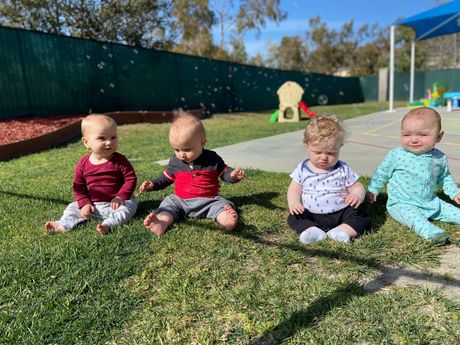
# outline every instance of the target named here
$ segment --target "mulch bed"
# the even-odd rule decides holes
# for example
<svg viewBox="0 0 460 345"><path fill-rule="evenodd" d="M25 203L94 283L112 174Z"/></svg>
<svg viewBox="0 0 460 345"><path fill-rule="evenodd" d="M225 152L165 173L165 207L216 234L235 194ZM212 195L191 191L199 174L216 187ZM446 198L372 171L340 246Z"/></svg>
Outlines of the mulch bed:
<svg viewBox="0 0 460 345"><path fill-rule="evenodd" d="M53 132L70 124L80 121L82 116L75 115L73 116L64 116L42 117L29 117L7 120L0 120L0 145L5 145L30 139L38 137Z"/></svg>
<svg viewBox="0 0 460 345"><path fill-rule="evenodd" d="M20 118L0 121L0 161L8 160L17 157L50 148L63 143L80 135L80 122L84 116L76 115L70 115L68 116L36 117ZM137 123L160 123L172 121L174 114L170 111L122 111L118 112L109 112L104 114L113 118L118 124ZM200 118L204 113L204 108L187 110Z"/></svg>

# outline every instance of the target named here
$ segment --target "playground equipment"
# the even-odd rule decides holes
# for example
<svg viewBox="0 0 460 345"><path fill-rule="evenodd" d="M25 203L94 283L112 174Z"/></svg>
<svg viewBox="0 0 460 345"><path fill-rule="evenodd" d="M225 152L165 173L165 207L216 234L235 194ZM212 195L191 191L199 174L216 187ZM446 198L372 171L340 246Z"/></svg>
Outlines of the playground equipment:
<svg viewBox="0 0 460 345"><path fill-rule="evenodd" d="M296 122L300 121L300 117L299 106L309 118L318 116L312 112L305 103L304 104L301 100L304 91L300 85L295 82L291 81L287 81L278 89L277 93L279 97L279 110L273 113L270 119L270 122Z"/></svg>
<svg viewBox="0 0 460 345"><path fill-rule="evenodd" d="M453 110L460 109L460 92L445 92L443 96L444 98L447 102L447 111L449 112Z"/></svg>
<svg viewBox="0 0 460 345"><path fill-rule="evenodd" d="M298 105L309 118L313 118L318 116L308 108L307 104L303 103L305 102L300 101Z"/></svg>
<svg viewBox="0 0 460 345"><path fill-rule="evenodd" d="M440 81L436 81L433 85L432 89L428 88L427 89L425 94L425 98L421 99L418 101L409 103L407 106L410 108L414 108L426 106L429 107L435 107L442 106L446 105L446 100L444 96L447 90L447 83Z"/></svg>
<svg viewBox="0 0 460 345"><path fill-rule="evenodd" d="M443 96L444 94L447 90L447 84L443 82L438 82L433 83L433 90L431 96L430 105L431 107L444 106L445 104L444 98Z"/></svg>

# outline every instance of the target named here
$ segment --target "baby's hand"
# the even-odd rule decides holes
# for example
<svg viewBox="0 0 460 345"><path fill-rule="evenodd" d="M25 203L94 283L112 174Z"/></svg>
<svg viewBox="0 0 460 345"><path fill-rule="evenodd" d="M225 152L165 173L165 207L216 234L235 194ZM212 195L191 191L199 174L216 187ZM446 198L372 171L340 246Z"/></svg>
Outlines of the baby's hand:
<svg viewBox="0 0 460 345"><path fill-rule="evenodd" d="M110 205L113 211L114 210L118 209L121 205L123 205L124 202L125 201L117 197L115 197L111 200Z"/></svg>
<svg viewBox="0 0 460 345"><path fill-rule="evenodd" d="M144 181L139 188L139 194L143 193L145 191L151 191L153 189L154 185L154 183L152 181L148 180L146 181Z"/></svg>
<svg viewBox="0 0 460 345"><path fill-rule="evenodd" d="M351 193L349 193L344 200L347 205L352 207L357 208L360 206L363 201L363 199L359 196L355 194Z"/></svg>
<svg viewBox="0 0 460 345"><path fill-rule="evenodd" d="M304 207L302 203L298 202L288 205L289 206L289 210L290 214L295 215L302 214L304 211Z"/></svg>
<svg viewBox="0 0 460 345"><path fill-rule="evenodd" d="M95 210L94 206L90 204L86 204L80 209L80 213L82 217L86 219L90 219L92 215L95 211Z"/></svg>
<svg viewBox="0 0 460 345"><path fill-rule="evenodd" d="M240 181L245 178L245 172L243 170L239 169L234 169L231 173L230 175L233 180Z"/></svg>
<svg viewBox="0 0 460 345"><path fill-rule="evenodd" d="M367 199L370 201L368 202L375 203L377 199L377 195L373 193L369 192L367 194Z"/></svg>
<svg viewBox="0 0 460 345"><path fill-rule="evenodd" d="M460 204L460 194L456 195L453 199L459 206Z"/></svg>

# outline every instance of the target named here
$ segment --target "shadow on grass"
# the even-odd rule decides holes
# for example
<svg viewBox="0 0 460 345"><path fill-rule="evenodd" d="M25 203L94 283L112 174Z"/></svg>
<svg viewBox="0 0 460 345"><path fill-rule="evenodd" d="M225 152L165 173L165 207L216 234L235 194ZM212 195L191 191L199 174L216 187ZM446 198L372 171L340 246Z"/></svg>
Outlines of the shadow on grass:
<svg viewBox="0 0 460 345"><path fill-rule="evenodd" d="M362 206L364 211L370 216L372 221L371 226L367 233L377 232L381 228L388 218L388 214L386 209L386 205L388 198L387 193L382 193L378 195L378 199L375 203L371 204L368 200L365 201Z"/></svg>
<svg viewBox="0 0 460 345"><path fill-rule="evenodd" d="M19 193L12 192L1 190L0 189L0 194L4 194L10 196L28 199L43 201L56 203L66 205L67 205L72 201L45 197Z"/></svg>
<svg viewBox="0 0 460 345"><path fill-rule="evenodd" d="M232 202L239 207L243 205L255 205L263 207L263 208L275 210L276 209L282 210L283 208L276 205L271 201L276 198L279 197L280 193L272 192L265 192L259 193L249 195L237 196L233 196L231 199Z"/></svg>
<svg viewBox="0 0 460 345"><path fill-rule="evenodd" d="M355 297L363 296L369 293L360 285L352 283L348 283L332 292L332 293L313 302L308 308L297 311L293 313L285 320L274 327L264 332L262 336L249 342L250 345L257 345L278 344L291 337L299 331L313 326L317 323L333 310L344 306Z"/></svg>
<svg viewBox="0 0 460 345"><path fill-rule="evenodd" d="M262 336L252 340L247 344L254 345L258 345L279 344L295 335L299 331L314 326L327 316L326 315L335 309L345 307L353 298L373 294L388 284L393 282L388 280L386 285L379 284L378 278L365 286L355 283L346 283L342 288L337 289L327 296L315 300L308 308L293 312L289 317L272 328L264 332ZM402 269L397 269L388 276L400 277L401 276L409 276L416 279L427 280L422 274L419 274ZM444 284L458 287L460 284L460 280L446 281Z"/></svg>
<svg viewBox="0 0 460 345"><path fill-rule="evenodd" d="M301 253L306 256L317 256L351 262L371 268L379 272L378 276L371 280L361 283L348 283L344 286L336 290L331 294L325 297L320 298L314 302L306 309L294 312L285 320L269 330L265 331L263 335L248 343L252 345L257 345L278 344L290 338L299 331L306 328L311 327L317 323L331 311L336 308L345 306L352 298L374 293L381 290L386 286L393 284L401 277L406 277L421 282L433 282L446 287L460 287L460 280L451 278L447 280L419 272L398 267L390 267L380 264L377 259L359 257L351 254L324 249L315 248L293 243L285 243L274 241L255 235L251 231L252 225L241 224L241 228L245 228L244 232L237 231L230 234L261 244L295 251Z"/></svg>
<svg viewBox="0 0 460 345"><path fill-rule="evenodd" d="M140 201L138 204L138 208L136 214L133 218L144 218L148 215L147 214L158 208L162 200L151 200L147 201Z"/></svg>

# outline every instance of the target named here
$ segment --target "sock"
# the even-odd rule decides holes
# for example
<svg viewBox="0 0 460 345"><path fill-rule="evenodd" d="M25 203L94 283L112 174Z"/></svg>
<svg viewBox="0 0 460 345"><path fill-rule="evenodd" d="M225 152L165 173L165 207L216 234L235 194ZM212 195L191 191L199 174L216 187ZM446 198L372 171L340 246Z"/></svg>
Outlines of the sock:
<svg viewBox="0 0 460 345"><path fill-rule="evenodd" d="M327 237L326 233L324 231L317 227L312 227L307 230L304 230L300 235L300 242L304 244L308 244L321 241L326 239Z"/></svg>
<svg viewBox="0 0 460 345"><path fill-rule="evenodd" d="M347 243L351 241L351 239L349 235L341 228L339 227L335 227L327 232L327 236L332 239L339 242Z"/></svg>

